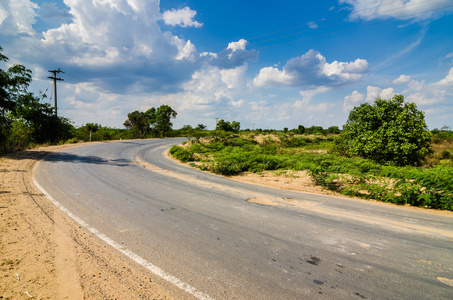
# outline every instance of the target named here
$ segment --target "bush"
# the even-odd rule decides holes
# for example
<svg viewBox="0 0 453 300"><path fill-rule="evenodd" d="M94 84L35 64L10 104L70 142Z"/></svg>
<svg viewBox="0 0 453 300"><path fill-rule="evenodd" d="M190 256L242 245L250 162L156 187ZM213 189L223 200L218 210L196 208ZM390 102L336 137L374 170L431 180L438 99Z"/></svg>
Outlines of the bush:
<svg viewBox="0 0 453 300"><path fill-rule="evenodd" d="M194 161L193 154L186 149L183 148L175 145L170 148L169 153L179 160L183 162Z"/></svg>
<svg viewBox="0 0 453 300"><path fill-rule="evenodd" d="M441 159L450 159L452 156L450 151L446 150L445 150L441 152Z"/></svg>
<svg viewBox="0 0 453 300"><path fill-rule="evenodd" d="M414 103L404 103L404 97L400 95L396 95L390 100L384 100L377 98L373 105L366 103L354 108L350 113L347 123L342 134L342 138L337 140L336 148L339 153L343 152L347 155L352 156L358 156L374 160L380 163L389 163L401 166L408 165L420 165L427 155L434 153L430 145L431 139L431 134L428 130L424 118L424 113L418 110Z"/></svg>

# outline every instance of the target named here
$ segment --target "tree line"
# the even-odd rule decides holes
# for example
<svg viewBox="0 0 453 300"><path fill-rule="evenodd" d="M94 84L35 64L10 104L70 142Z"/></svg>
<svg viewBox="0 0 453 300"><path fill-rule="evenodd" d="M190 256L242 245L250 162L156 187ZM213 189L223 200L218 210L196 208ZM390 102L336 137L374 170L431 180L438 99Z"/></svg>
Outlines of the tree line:
<svg viewBox="0 0 453 300"><path fill-rule="evenodd" d="M6 70L0 69L0 153L4 152L13 151L15 148L22 149L34 144L53 143L71 138L73 134L73 127L67 118L56 116L50 104L42 103L42 99L46 98L45 94L37 96L32 93L28 90L30 84L32 80L32 71L21 65L16 64ZM2 54L2 49L0 46L0 62L7 62L8 58Z"/></svg>

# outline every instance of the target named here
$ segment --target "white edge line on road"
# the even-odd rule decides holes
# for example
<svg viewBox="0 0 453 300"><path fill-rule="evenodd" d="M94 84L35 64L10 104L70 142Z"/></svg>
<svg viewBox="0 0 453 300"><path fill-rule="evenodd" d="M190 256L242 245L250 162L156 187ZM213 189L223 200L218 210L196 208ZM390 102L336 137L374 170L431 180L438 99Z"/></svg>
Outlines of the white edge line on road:
<svg viewBox="0 0 453 300"><path fill-rule="evenodd" d="M199 291L195 288L170 274L158 267L149 262L145 259L124 247L100 232L96 229L92 227L82 219L72 213L51 196L43 187L39 185L33 175L33 182L38 189L57 207L63 212L89 231L102 240L134 261L140 265L144 267L156 275L162 278L188 293L200 300L214 300L210 296L204 293Z"/></svg>

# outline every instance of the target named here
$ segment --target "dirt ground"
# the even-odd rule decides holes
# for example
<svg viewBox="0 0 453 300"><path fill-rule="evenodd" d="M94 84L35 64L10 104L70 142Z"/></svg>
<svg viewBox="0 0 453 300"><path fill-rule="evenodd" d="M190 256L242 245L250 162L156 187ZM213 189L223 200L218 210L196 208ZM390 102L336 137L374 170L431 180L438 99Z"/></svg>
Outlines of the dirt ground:
<svg viewBox="0 0 453 300"><path fill-rule="evenodd" d="M74 146L72 145L45 147L16 153L0 158L0 299L169 299L188 298L175 287L147 271L105 244L64 214L49 201L32 183L32 170L38 160L53 152ZM271 187L308 193L332 195L334 193L315 186L305 172L266 172L261 174L244 174L230 179Z"/></svg>
<svg viewBox="0 0 453 300"><path fill-rule="evenodd" d="M20 152L0 158L0 299L173 299L178 298L178 292L176 288L151 274L114 250L82 228L50 203L32 183L32 169L39 159L50 153L71 146L55 146Z"/></svg>

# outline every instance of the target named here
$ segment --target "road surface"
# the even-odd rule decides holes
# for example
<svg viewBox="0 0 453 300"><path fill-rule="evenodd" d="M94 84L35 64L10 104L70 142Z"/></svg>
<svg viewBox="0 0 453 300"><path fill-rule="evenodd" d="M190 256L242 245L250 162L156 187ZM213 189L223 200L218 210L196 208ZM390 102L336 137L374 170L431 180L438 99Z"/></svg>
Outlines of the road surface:
<svg viewBox="0 0 453 300"><path fill-rule="evenodd" d="M171 145L180 143L184 139L154 139L103 143L71 148L48 156L37 165L34 172L35 181L58 203L96 233L108 239L114 246L130 256L137 257L144 266L162 273L165 278L186 290L187 298L212 299L453 299L453 214L434 214L424 210L418 210L359 200L284 191L232 181L226 178L188 168L165 157L164 153Z"/></svg>

